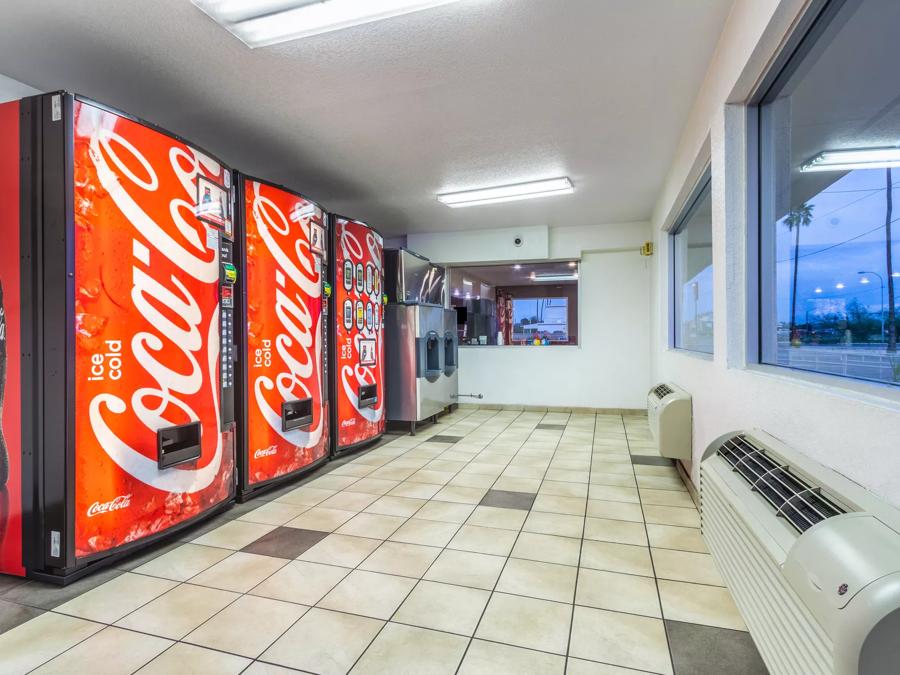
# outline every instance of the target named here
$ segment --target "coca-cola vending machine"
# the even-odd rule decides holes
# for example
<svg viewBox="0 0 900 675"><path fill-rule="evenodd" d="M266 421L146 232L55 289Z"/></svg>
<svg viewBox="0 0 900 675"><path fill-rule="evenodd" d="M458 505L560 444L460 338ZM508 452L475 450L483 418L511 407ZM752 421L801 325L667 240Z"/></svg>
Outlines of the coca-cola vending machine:
<svg viewBox="0 0 900 675"><path fill-rule="evenodd" d="M234 497L233 288L238 273L232 258L231 173L226 166L194 145L138 119L72 94L53 93L0 105L0 161L3 165L0 264L5 319L6 385L2 422L10 472L0 503L3 532L0 571L66 583L102 563L188 525L226 505Z"/></svg>
<svg viewBox="0 0 900 675"><path fill-rule="evenodd" d="M328 246L326 215L321 207L294 191L251 177L236 173L238 254L245 272L238 287L238 315L246 317L238 332L238 428L239 500L294 477L329 459L330 422L327 378Z"/></svg>
<svg viewBox="0 0 900 675"><path fill-rule="evenodd" d="M331 380L334 404L332 419L334 434L333 453L339 454L356 449L379 438L385 431L384 361L383 318L384 307L383 238L376 230L364 223L339 216L331 215L333 276L333 327Z"/></svg>

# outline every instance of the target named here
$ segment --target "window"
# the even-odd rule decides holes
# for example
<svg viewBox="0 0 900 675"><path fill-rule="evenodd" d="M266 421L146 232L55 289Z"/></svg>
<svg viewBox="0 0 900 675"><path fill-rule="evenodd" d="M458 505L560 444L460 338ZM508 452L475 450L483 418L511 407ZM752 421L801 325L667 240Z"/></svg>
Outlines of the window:
<svg viewBox="0 0 900 675"><path fill-rule="evenodd" d="M671 236L672 269L672 344L675 348L713 354L713 277L711 203L711 181L708 169L689 199L682 213L677 220Z"/></svg>
<svg viewBox="0 0 900 675"><path fill-rule="evenodd" d="M896 286L900 284L900 266L897 257L900 211L900 99L896 65L900 60L900 44L895 33L900 21L900 2L876 1L818 3L820 10L791 56L760 97L759 124L760 229L759 234L759 309L760 361L769 364L894 384L900 383L900 357L897 350L898 327Z"/></svg>
<svg viewBox="0 0 900 675"><path fill-rule="evenodd" d="M524 263L451 268L451 305L457 311L457 328L461 345L477 345L559 346L577 344L577 305L579 268L576 260L544 263Z"/></svg>

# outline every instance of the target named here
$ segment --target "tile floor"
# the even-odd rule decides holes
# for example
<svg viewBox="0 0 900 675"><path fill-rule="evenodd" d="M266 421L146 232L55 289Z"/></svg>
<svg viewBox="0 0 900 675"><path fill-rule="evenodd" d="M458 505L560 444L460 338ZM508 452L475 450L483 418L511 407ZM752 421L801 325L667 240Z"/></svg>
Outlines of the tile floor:
<svg viewBox="0 0 900 675"><path fill-rule="evenodd" d="M461 409L415 436L389 436L376 449L334 462L306 480L237 507L179 537L63 589L0 576L0 674L39 673L200 673L266 675L282 673L516 673L728 675L766 672L700 535L698 514L674 467L655 451L645 419L638 417Z"/></svg>

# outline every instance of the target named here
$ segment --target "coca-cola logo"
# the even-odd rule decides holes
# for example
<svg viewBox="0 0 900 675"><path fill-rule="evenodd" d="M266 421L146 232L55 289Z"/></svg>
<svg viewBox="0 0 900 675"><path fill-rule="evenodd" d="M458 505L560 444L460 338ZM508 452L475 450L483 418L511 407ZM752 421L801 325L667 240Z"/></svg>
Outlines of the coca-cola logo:
<svg viewBox="0 0 900 675"><path fill-rule="evenodd" d="M77 133L89 139L89 155L99 182L132 229L132 246L119 254L131 256L132 287L129 300L144 322L145 329L134 333L130 344L133 357L156 385L139 387L125 400L114 393L104 392L94 396L89 405L89 423L103 451L124 471L149 486L170 493L193 493L204 489L216 479L223 458L222 435L216 435L216 451L207 464L198 470L181 467L159 470L157 458L147 456L121 439L108 423L107 416L131 415L128 422L145 427L154 437L158 429L175 425L174 414L191 421L201 419L194 407L199 403L211 405L215 412L214 426L220 427L220 404L218 399L219 311L205 313L191 289L218 288L219 275L218 258L205 247L204 227L196 218L196 185L199 175L220 176L224 170L218 163L194 149L173 143L168 152L171 176L182 191L168 202L168 223L157 213L149 214L142 205L162 188L157 169L131 141L116 132L118 117L87 105L81 105L76 122ZM122 429L130 425L118 419L115 426ZM172 266L178 273L159 272Z"/></svg>
<svg viewBox="0 0 900 675"><path fill-rule="evenodd" d="M254 458L257 459L277 455L277 445L271 445L270 447L257 449L254 453Z"/></svg>
<svg viewBox="0 0 900 675"><path fill-rule="evenodd" d="M117 496L112 500L105 502L99 502L95 501L87 510L87 516L91 517L127 508L131 506L131 494Z"/></svg>
<svg viewBox="0 0 900 675"><path fill-rule="evenodd" d="M309 300L321 298L321 273L311 249L310 234L316 218L321 219L321 212L312 204L292 208L289 218L274 200L263 194L264 186L256 181L248 192L252 200L248 210L252 222L248 225L256 230L274 264L273 278L264 278L267 286L274 282L274 309L279 324L273 341L277 358L271 361L279 370L274 375L270 372L261 374L254 380L254 399L258 409L271 429L286 441L297 447L312 447L318 443L325 431L322 415L313 429L284 431L279 409L281 402L312 397L309 381L315 373L317 379L312 383L321 401L322 389L321 372L316 372L315 364L321 362L322 348L321 316L312 316ZM275 389L277 407L270 405L266 395Z"/></svg>

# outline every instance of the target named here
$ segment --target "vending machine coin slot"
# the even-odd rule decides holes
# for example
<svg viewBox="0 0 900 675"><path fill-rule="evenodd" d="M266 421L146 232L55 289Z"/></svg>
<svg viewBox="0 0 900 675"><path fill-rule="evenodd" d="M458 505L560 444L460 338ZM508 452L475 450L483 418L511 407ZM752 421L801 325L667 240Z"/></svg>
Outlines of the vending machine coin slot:
<svg viewBox="0 0 900 675"><path fill-rule="evenodd" d="M297 429L308 427L313 423L313 398L282 402L282 431L286 432Z"/></svg>
<svg viewBox="0 0 900 675"><path fill-rule="evenodd" d="M159 429L157 435L158 469L164 469L196 460L201 456L201 422L195 422L187 424Z"/></svg>
<svg viewBox="0 0 900 675"><path fill-rule="evenodd" d="M378 401L378 389L377 384L371 384L369 385L361 385L359 389L358 400L359 398L359 408L361 409L375 406Z"/></svg>

